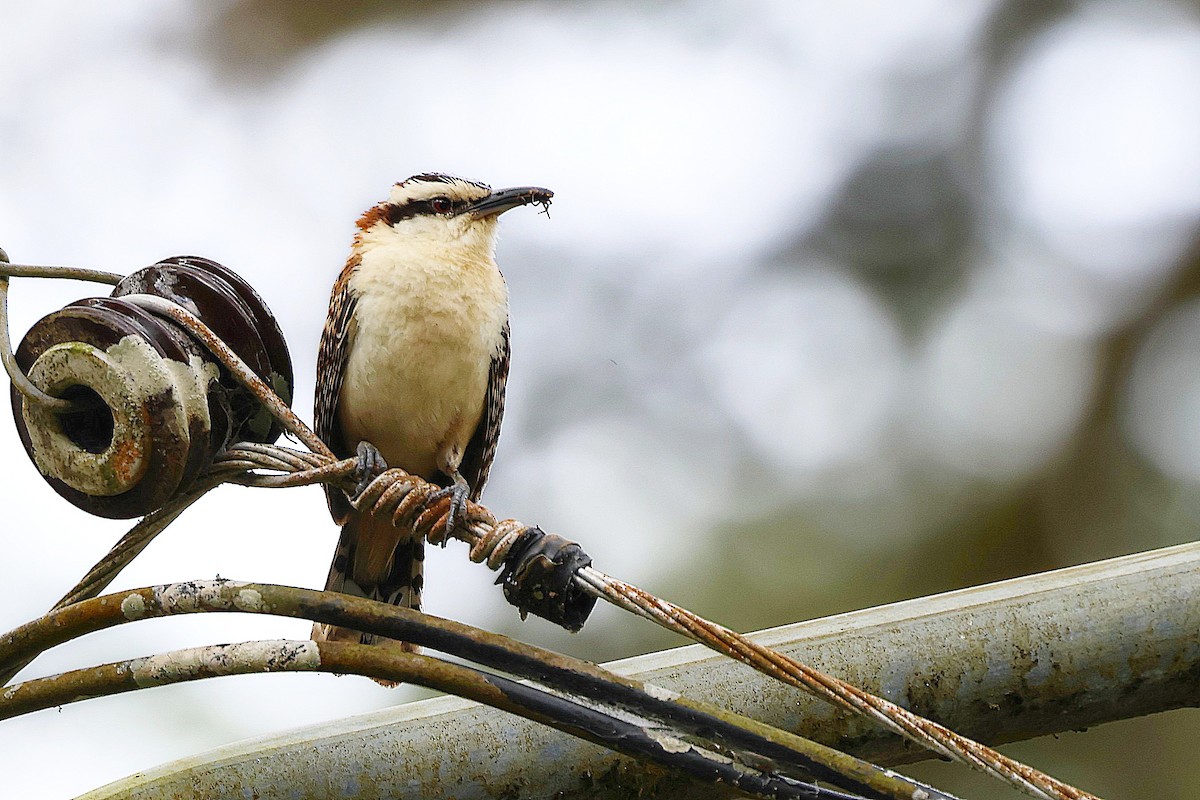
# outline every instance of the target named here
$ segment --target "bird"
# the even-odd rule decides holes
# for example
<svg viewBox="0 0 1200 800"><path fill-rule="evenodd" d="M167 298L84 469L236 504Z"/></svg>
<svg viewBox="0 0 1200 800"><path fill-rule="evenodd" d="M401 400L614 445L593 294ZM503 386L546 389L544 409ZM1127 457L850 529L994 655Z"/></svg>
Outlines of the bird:
<svg viewBox="0 0 1200 800"><path fill-rule="evenodd" d="M360 215L349 258L334 284L318 350L314 414L315 432L338 457L359 456L360 490L380 460L444 487L438 495L451 497L450 526L469 500L479 500L494 458L502 420L510 354L507 284L494 258L498 216L511 209L536 203L547 209L554 192L535 186L492 190L489 185L441 173L421 173L393 185L387 198ZM423 581L424 542L386 519L355 510L342 490L324 487L330 514L342 529L324 588L420 610ZM408 653L417 649L413 644L319 623L313 627L312 639L382 645Z"/></svg>

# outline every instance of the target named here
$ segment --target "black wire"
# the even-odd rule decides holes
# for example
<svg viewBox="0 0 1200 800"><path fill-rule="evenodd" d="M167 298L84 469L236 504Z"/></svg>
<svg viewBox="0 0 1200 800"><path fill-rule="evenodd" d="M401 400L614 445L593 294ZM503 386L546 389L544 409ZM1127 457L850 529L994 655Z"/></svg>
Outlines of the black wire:
<svg viewBox="0 0 1200 800"><path fill-rule="evenodd" d="M809 800L866 800L862 795L849 794L771 772L744 768L704 754L694 747L682 752L667 749L641 726L571 700L504 677L477 670L512 702L553 719L562 721L558 727L575 728L586 733L586 738L599 739L612 749L624 752L666 765L710 783L723 782L760 796Z"/></svg>

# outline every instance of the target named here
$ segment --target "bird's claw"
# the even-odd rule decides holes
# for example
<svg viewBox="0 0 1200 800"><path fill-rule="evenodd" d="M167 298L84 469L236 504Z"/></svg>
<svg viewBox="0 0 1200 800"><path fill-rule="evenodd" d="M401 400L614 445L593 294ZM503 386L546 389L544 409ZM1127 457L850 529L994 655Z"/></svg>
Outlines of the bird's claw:
<svg viewBox="0 0 1200 800"><path fill-rule="evenodd" d="M427 508L443 499L450 497L450 503L446 518L445 530L446 535L442 540L442 546L445 547L447 541L453 533L461 520L465 515L470 490L465 482L456 482L431 494L427 501Z"/></svg>
<svg viewBox="0 0 1200 800"><path fill-rule="evenodd" d="M357 464L353 475L356 481L355 497L360 496L373 481L377 477L388 469L388 465L376 447L367 441L360 441L356 449Z"/></svg>

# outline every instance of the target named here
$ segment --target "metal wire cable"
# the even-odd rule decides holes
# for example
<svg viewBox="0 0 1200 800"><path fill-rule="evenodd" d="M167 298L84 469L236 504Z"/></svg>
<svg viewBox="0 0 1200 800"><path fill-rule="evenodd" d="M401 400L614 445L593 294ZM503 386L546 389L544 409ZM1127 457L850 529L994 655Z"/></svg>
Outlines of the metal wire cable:
<svg viewBox="0 0 1200 800"><path fill-rule="evenodd" d="M26 376L17 363L12 349L7 321L7 303L9 280L7 276L0 276L0 350L0 361L8 375L13 386L29 401L60 413L71 410L74 405L71 401L50 395L40 389Z"/></svg>
<svg viewBox="0 0 1200 800"><path fill-rule="evenodd" d="M14 387L29 401L58 413L74 410L78 404L69 400L52 396L41 390L26 376L17 363L11 345L8 323L7 300L10 277L36 277L70 279L116 285L124 276L103 271L71 267L27 265L10 263L7 254L0 248L0 360Z"/></svg>

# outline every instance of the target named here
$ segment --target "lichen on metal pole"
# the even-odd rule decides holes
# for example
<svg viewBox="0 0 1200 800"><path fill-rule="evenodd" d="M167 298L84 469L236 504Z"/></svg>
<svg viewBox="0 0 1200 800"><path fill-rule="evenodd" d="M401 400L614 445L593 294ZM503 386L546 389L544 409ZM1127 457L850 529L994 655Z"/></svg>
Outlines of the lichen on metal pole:
<svg viewBox="0 0 1200 800"><path fill-rule="evenodd" d="M1200 703L1200 592L1200 544L1190 544L782 627L754 635L758 641L881 695L987 743L1012 741ZM626 797L630 791L656 792L659 797L678 796L653 771L594 746L455 698L439 698L224 748L150 770L85 795L86 800L148 800L210 794L235 784L261 798L427 796L454 784L457 797L488 797L507 789L525 797ZM614 663L614 670L685 695L697 696L752 717L886 764L914 760L926 754L863 719L834 709L696 645ZM502 758L494 758L497 741L507 742Z"/></svg>

